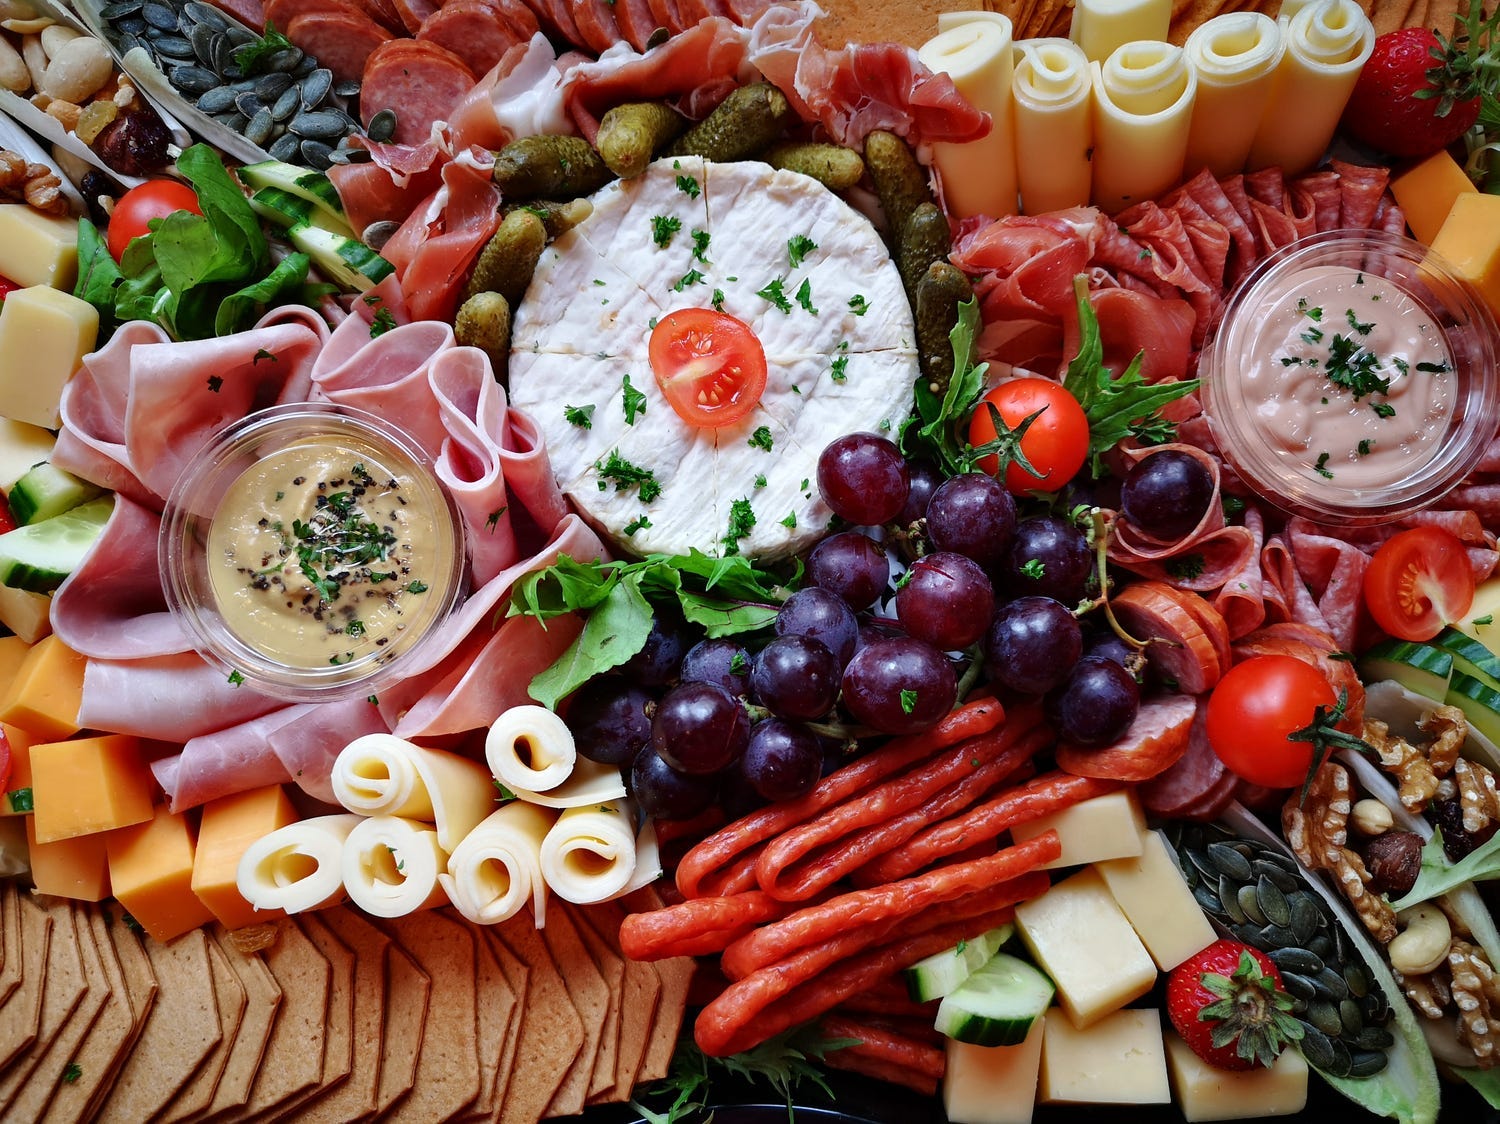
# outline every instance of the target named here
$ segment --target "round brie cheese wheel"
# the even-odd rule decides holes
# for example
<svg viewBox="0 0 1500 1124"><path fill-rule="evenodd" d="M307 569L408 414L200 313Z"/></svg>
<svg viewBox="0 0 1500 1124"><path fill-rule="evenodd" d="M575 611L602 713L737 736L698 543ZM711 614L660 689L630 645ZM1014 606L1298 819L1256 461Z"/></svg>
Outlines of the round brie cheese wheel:
<svg viewBox="0 0 1500 1124"><path fill-rule="evenodd" d="M870 221L811 178L755 162L714 163L681 157L656 161L641 177L612 183L594 196L591 216L547 247L514 317L509 369L511 403L537 421L560 487L592 523L630 552L741 554L768 560L807 548L825 532L832 514L816 492L816 465L825 444L854 430L895 433L909 412L917 365L913 319L896 267ZM749 324L764 346L769 372L766 390L750 414L728 427L697 428L678 417L656 384L648 358L650 333L661 316L692 306L717 308Z"/></svg>

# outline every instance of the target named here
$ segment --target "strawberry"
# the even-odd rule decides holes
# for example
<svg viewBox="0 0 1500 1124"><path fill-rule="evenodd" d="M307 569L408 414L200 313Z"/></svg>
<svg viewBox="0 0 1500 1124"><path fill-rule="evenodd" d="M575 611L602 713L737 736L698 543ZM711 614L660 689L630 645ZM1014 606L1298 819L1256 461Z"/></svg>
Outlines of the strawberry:
<svg viewBox="0 0 1500 1124"><path fill-rule="evenodd" d="M1481 94L1495 92L1494 72L1500 57L1492 47L1497 17L1484 18L1481 0L1471 0L1468 16L1459 20L1459 31L1450 39L1424 27L1407 27L1379 36L1347 103L1341 123L1344 134L1375 149L1400 157L1419 157L1433 153L1456 141L1474 125L1481 109Z"/></svg>
<svg viewBox="0 0 1500 1124"><path fill-rule="evenodd" d="M1225 1070L1242 1070L1271 1065L1287 1042L1301 1039L1303 1026L1290 1014L1294 1000L1284 989L1278 970L1265 954L1238 941L1218 940L1173 969L1167 984L1166 1003L1169 1020L1196 1055L1209 1064Z"/></svg>

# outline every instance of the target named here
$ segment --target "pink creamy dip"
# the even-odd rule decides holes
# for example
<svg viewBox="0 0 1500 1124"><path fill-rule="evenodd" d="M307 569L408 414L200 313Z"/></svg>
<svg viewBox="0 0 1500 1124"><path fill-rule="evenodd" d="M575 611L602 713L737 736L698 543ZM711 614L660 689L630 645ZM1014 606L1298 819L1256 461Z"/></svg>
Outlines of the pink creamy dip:
<svg viewBox="0 0 1500 1124"><path fill-rule="evenodd" d="M1283 469L1296 478L1352 489L1381 488L1410 477L1435 455L1454 411L1457 389L1453 358L1439 324L1405 291L1379 276L1343 266L1315 266L1293 272L1265 290L1253 314L1253 325L1236 332L1243 407L1251 413L1250 423Z"/></svg>

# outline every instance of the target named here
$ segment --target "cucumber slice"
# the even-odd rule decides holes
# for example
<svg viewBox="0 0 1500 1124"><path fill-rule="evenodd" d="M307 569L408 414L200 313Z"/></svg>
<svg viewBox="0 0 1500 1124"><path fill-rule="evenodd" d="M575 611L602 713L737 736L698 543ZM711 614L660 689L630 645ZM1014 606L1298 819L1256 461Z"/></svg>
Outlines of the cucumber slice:
<svg viewBox="0 0 1500 1124"><path fill-rule="evenodd" d="M1456 670L1451 678L1445 702L1460 708L1473 728L1493 742L1500 742L1500 692L1485 681Z"/></svg>
<svg viewBox="0 0 1500 1124"><path fill-rule="evenodd" d="M936 1030L951 1038L981 1046L1014 1045L1024 1041L1032 1025L1042 1016L1052 1000L1055 988L1051 980L1034 966L1007 953L997 953L991 960L977 969L957 988L942 1000L935 1021Z"/></svg>
<svg viewBox="0 0 1500 1124"><path fill-rule="evenodd" d="M239 178L254 192L267 188L274 188L305 200L347 229L347 220L336 189L324 173L273 160L242 166L238 171Z"/></svg>
<svg viewBox="0 0 1500 1124"><path fill-rule="evenodd" d="M316 266L342 287L364 292L393 272L393 265L369 247L356 240L311 224L297 224L287 231L288 238L296 248L308 254Z"/></svg>
<svg viewBox="0 0 1500 1124"><path fill-rule="evenodd" d="M1491 685L1495 690L1500 690L1500 659L1485 644L1450 626L1445 626L1432 640L1432 645L1453 654L1455 671L1463 672Z"/></svg>
<svg viewBox="0 0 1500 1124"><path fill-rule="evenodd" d="M88 502L54 517L0 534L0 584L39 593L47 593L56 589L79 565L100 534L113 508L113 498L105 496Z"/></svg>
<svg viewBox="0 0 1500 1124"><path fill-rule="evenodd" d="M304 223L311 223L315 214L321 214L317 205L307 199L276 187L266 187L255 191L250 197L251 206L261 217L282 228Z"/></svg>
<svg viewBox="0 0 1500 1124"><path fill-rule="evenodd" d="M9 501L12 514L20 525L34 524L53 517L101 495L102 489L46 462L42 462L31 469L18 480L10 492Z"/></svg>
<svg viewBox="0 0 1500 1124"><path fill-rule="evenodd" d="M1441 703L1446 697L1455 659L1453 652L1427 644L1396 640L1385 640L1371 647L1359 661L1358 669L1364 682L1394 680L1413 692Z"/></svg>
<svg viewBox="0 0 1500 1124"><path fill-rule="evenodd" d="M956 989L977 969L987 963L1014 934L1014 924L1007 923L949 950L924 958L903 971L909 994L914 1001L925 1002L944 997Z"/></svg>

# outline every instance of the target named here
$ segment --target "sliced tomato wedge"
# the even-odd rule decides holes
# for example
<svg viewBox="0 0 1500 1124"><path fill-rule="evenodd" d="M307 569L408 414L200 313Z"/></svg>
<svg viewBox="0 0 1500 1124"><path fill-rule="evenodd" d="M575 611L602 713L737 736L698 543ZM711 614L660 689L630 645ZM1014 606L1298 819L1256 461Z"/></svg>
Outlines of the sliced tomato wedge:
<svg viewBox="0 0 1500 1124"><path fill-rule="evenodd" d="M6 496L0 495L0 534L15 529L18 525Z"/></svg>
<svg viewBox="0 0 1500 1124"><path fill-rule="evenodd" d="M3 276L0 276L0 303L3 303L6 296L20 288L19 284Z"/></svg>
<svg viewBox="0 0 1500 1124"><path fill-rule="evenodd" d="M655 380L675 412L687 423L704 429L730 425L747 415L759 401L766 387L768 370L763 347L750 326L732 316L709 308L688 308L672 312L658 321L649 341L649 358Z"/></svg>
<svg viewBox="0 0 1500 1124"><path fill-rule="evenodd" d="M1475 580L1464 544L1453 534L1440 528L1423 526L1398 533L1379 548L1366 569L1363 585L1365 603L1378 626L1392 637L1410 641L1424 641L1432 638L1448 623L1465 617L1475 595Z"/></svg>

